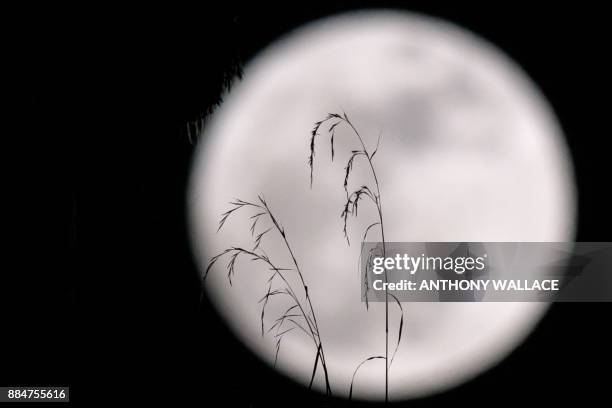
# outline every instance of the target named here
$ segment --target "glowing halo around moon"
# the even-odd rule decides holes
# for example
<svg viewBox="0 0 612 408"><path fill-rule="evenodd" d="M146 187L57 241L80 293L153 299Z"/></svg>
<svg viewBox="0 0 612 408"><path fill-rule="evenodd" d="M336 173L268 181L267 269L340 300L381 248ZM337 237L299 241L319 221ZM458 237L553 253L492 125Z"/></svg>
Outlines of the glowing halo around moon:
<svg viewBox="0 0 612 408"><path fill-rule="evenodd" d="M236 83L205 129L195 158L189 193L190 224L194 251L203 269L210 257L233 245L250 245L248 214L238 215L216 234L219 216L235 197L254 201L262 193L284 226L305 275L322 334L333 395L346 396L355 366L368 356L384 353L384 304L371 304L368 312L360 299L360 284L356 268L359 245L347 245L342 233L341 207L345 198L342 183L346 154L353 146L347 130L336 134L336 160L331 163L327 136L318 138L314 184L310 190L307 162L309 135L314 123L332 112L347 112L368 143L375 146L379 132L384 134L375 162L381 184L387 241L568 241L574 238L576 200L572 167L561 130L546 101L526 75L503 53L470 32L446 22L406 12L372 11L339 15L306 25L273 43L244 68L244 79ZM547 309L546 303L406 303L403 339L389 375L390 401L429 395L459 385L490 368L523 341ZM213 268L205 283L208 296L240 340L263 360L273 364L275 353L274 335L261 336L259 299L265 294L268 275L246 262L239 264L231 287L224 267ZM303 384L308 384L316 351L305 336L298 333L283 340L276 369ZM373 361L362 368L355 381L354 397L379 401L384 398L384 362ZM348 225L354 241L359 241L362 229L372 221L366 211ZM284 256L272 239L266 243L269 256ZM399 321L392 311L389 332L396 332ZM368 175L358 170L352 176L357 184ZM324 382L318 377L313 388L322 391Z"/></svg>

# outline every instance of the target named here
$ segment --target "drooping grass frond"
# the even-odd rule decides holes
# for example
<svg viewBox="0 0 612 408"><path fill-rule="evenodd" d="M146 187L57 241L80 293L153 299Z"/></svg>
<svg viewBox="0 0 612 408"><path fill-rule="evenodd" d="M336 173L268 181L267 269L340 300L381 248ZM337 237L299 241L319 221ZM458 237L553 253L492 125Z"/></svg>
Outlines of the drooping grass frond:
<svg viewBox="0 0 612 408"><path fill-rule="evenodd" d="M266 230L258 234L255 240L255 245L253 249L254 251L259 248L262 239L265 234L272 230L272 227L271 227Z"/></svg>
<svg viewBox="0 0 612 408"><path fill-rule="evenodd" d="M316 122L314 127L311 132L310 145L310 153L309 157L308 162L310 169L310 184L312 188L313 178L313 172L315 152L315 139L318 133L318 131L323 121L318 121L320 122Z"/></svg>
<svg viewBox="0 0 612 408"><path fill-rule="evenodd" d="M347 228L348 220L348 216L352 215L356 217L358 214L358 205L360 200L364 197L370 198L373 203L377 206L377 199L368 187L364 185L350 194L347 194L347 200L344 205L343 209L340 216L343 220L343 232L348 245L350 245L350 241ZM376 222L375 224L380 224L380 222ZM367 227L366 234L368 229L371 227Z"/></svg>
<svg viewBox="0 0 612 408"><path fill-rule="evenodd" d="M230 252L232 252L232 248L225 250L219 254L215 256L210 259L204 274L203 279L204 280L206 279L211 269L216 262L223 256Z"/></svg>
<svg viewBox="0 0 612 408"><path fill-rule="evenodd" d="M235 272L235 264L236 260L241 253L240 251L234 251L234 252L231 256L229 261L227 265L228 275L228 279L231 286L232 284L232 276L234 276Z"/></svg>
<svg viewBox="0 0 612 408"><path fill-rule="evenodd" d="M353 374L350 385L349 396L349 401L351 401L352 397L353 388L355 377L357 373L362 366L369 361L377 359L381 359L385 360L387 359L383 356L373 356L367 358L360 363L356 368Z"/></svg>
<svg viewBox="0 0 612 408"><path fill-rule="evenodd" d="M314 163L315 153L315 139L318 134L320 128L322 124L332 119L341 119L336 123L331 125L327 132L331 135L330 141L331 145L332 159L333 162L334 154L334 135L336 126L343 120L347 120L338 114L333 113L329 113L326 118L320 121L316 122L310 134L310 150L309 154L308 163L310 170L310 185L312 188L313 180Z"/></svg>
<svg viewBox="0 0 612 408"><path fill-rule="evenodd" d="M338 121L331 125L328 131L331 135L330 141L331 147L331 158L332 162L333 162L335 154L334 148L334 144L335 130L336 126L342 122Z"/></svg>
<svg viewBox="0 0 612 408"><path fill-rule="evenodd" d="M231 214L232 215L237 210L247 206L260 207L256 204L244 201L240 199L236 199L229 204L234 206L222 214L219 223L218 227L217 232L220 231L223 226Z"/></svg>
<svg viewBox="0 0 612 408"><path fill-rule="evenodd" d="M366 242L367 235L371 228L372 228L375 226L380 225L380 222L375 222L371 224L365 229L365 231L362 240L362 242Z"/></svg>
<svg viewBox="0 0 612 408"><path fill-rule="evenodd" d="M387 292L388 296L392 297L396 303L400 310L400 323L398 333L397 343L389 363L389 367L390 367L398 350L401 340L404 321L404 315L403 308L400 301L399 300L396 296L392 294Z"/></svg>
<svg viewBox="0 0 612 408"><path fill-rule="evenodd" d="M354 161L355 158L361 155L363 155L367 157L366 153L362 150L353 150L351 155L344 170L345 170L345 175L343 185L344 188L348 195L348 184L349 176L352 170Z"/></svg>
<svg viewBox="0 0 612 408"><path fill-rule="evenodd" d="M253 220L250 229L252 237L254 234L256 225L261 216L263 216L267 213L263 212L261 212L249 217Z"/></svg>

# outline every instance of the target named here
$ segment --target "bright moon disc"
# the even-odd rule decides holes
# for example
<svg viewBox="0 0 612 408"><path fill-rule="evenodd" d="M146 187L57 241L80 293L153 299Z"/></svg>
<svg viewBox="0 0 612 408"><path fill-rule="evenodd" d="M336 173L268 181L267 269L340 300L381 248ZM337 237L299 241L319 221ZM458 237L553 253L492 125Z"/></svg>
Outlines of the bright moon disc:
<svg viewBox="0 0 612 408"><path fill-rule="evenodd" d="M357 216L349 218L347 246L340 214L347 195L343 189L344 169L352 150L359 148L349 128L339 125L335 135L335 157L332 163L327 127L317 136L312 189L308 164L310 132L315 123L331 113L346 112L372 152L382 134L374 162L380 183L386 241L571 241L574 236L576 200L571 160L560 127L548 103L523 71L498 49L468 31L443 21L406 12L373 11L345 14L318 21L289 33L268 47L245 67L243 80L237 81L203 131L195 158L189 192L190 223L194 252L203 271L211 257L230 247L253 248L253 238L271 226L264 221L252 236L249 209L239 209L217 233L219 218L235 198L254 202L262 194L285 231L307 284L323 342L333 395L347 397L355 366L368 357L385 353L384 303L371 303L368 311L362 301L357 262L364 228L376 220L376 213L364 203ZM433 394L458 385L491 368L523 341L546 311L547 303L404 303L404 324L401 342L389 373L389 399L393 401ZM213 267L205 281L206 293L242 343L272 366L276 353L275 330L262 334L260 301L267 291L270 270L244 257L237 260L231 286L227 280L227 257ZM284 336L275 368L300 383L308 386L316 354L312 339L298 329ZM354 398L384 400L384 360L371 360L355 375ZM284 267L291 264L285 249L273 230L263 237L260 248ZM353 188L372 182L365 162L355 162L349 185ZM285 308L281 301L270 301L264 320L266 332ZM395 347L399 325L398 309L390 307L390 347ZM317 375L312 388L324 392L323 375ZM375 233L369 239L381 240Z"/></svg>

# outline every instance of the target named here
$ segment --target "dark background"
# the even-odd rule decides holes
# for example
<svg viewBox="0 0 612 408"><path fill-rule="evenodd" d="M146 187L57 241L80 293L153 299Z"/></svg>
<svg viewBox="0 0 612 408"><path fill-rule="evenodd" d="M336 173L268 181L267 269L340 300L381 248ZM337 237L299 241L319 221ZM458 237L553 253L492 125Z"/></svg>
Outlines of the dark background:
<svg viewBox="0 0 612 408"><path fill-rule="evenodd" d="M199 273L190 252L185 215L185 193L194 146L188 140L185 123L203 118L220 102L220 94L232 76L264 46L301 23L340 11L384 5L422 12L458 23L497 45L517 61L544 91L560 119L573 155L579 191L579 220L577 241L611 241L609 181L609 61L605 61L609 35L606 12L582 4L550 7L511 3L491 5L381 1L371 2L246 7L204 7L176 10L143 8L136 10L99 8L31 11L18 33L17 53L24 62L21 75L27 109L15 134L25 153L6 174L18 184L14 202L27 209L12 239L17 245L6 248L16 261L3 267L0 385L70 385L74 404L120 399L192 402L202 406L327 406L331 403L277 375L237 342L200 292ZM608 330L611 304L555 304L528 340L499 365L469 383L435 397L406 402L404 406L433 406L455 403L483 406L496 402L549 404L607 400L612 338Z"/></svg>

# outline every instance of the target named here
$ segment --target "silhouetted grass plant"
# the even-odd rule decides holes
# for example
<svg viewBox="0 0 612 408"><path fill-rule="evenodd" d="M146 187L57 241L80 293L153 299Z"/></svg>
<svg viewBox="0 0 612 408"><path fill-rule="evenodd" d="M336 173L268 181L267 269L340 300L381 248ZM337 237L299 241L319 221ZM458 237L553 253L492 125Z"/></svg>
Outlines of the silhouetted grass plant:
<svg viewBox="0 0 612 408"><path fill-rule="evenodd" d="M233 207L222 214L217 231L220 231L231 216L241 209L248 208L254 212L249 218L251 223L250 230L254 246L250 249L239 247L230 247L211 258L204 274L205 280L213 266L222 258L229 258L226 267L227 275L230 285L235 274L235 267L238 257L245 257L254 262L263 263L271 273L267 281L268 285L266 293L261 299L262 307L260 316L262 336L275 330L276 347L274 365L276 365L283 337L294 330L299 330L312 340L315 348L316 354L309 386L311 389L319 366L323 369L326 392L327 396L332 394L322 340L318 324L305 279L288 239L285 231L262 196L258 196L258 200L254 202L237 199L229 204ZM293 266L287 268L278 266L266 253L262 247L262 238L275 231L290 256ZM266 330L265 323L266 309L270 301L276 297L287 297L290 303L286 311L274 320L273 324ZM299 291L291 283L287 276L290 272L298 275L300 286ZM262 218L267 218L272 226L258 233L258 226Z"/></svg>
<svg viewBox="0 0 612 408"><path fill-rule="evenodd" d="M343 188L347 196L340 215L343 221L343 233L348 245L351 245L347 228L349 215L358 217L358 207L360 200L369 200L376 208L378 219L366 227L363 235L362 242L366 240L369 232L375 227L379 227L382 245L382 257L386 255L386 246L380 186L373 160L380 146L382 131L379 135L375 148L370 152L367 147L363 138L346 113L330 113L323 119L315 123L314 127L311 132L310 145L310 152L308 163L310 170L310 185L312 189L313 182L316 139L319 134L319 130L331 122L327 130L330 137L331 153L331 160L334 161L335 151L334 142L338 125L345 124L355 137L358 144L357 148L352 150L344 170ZM388 292L387 286L385 286L385 356L371 356L359 363L352 377L349 394L351 400L355 377L360 368L369 361L381 358L385 360L385 403L388 403L388 379L389 369L400 344L403 326L403 309L398 299ZM392 297L398 306L401 314L397 344L390 360L389 357L389 297ZM349 187L349 179L356 160L361 158L365 159L371 175L370 185L364 184L354 190ZM367 270L364 281L365 291L366 308L369 308L368 298ZM370 251L367 264L369 265L374 254ZM384 275L385 283L389 280L385 269ZM360 253L357 267L360 267L361 257Z"/></svg>

